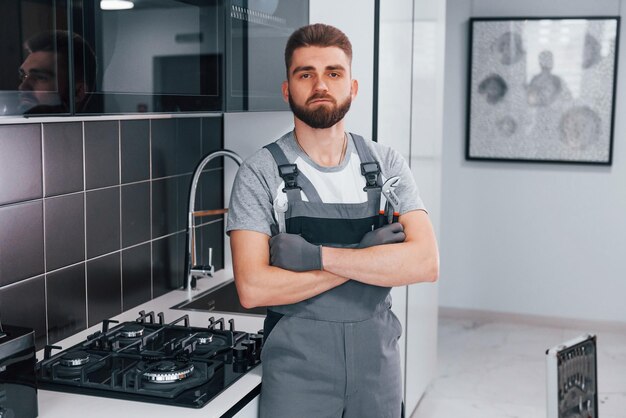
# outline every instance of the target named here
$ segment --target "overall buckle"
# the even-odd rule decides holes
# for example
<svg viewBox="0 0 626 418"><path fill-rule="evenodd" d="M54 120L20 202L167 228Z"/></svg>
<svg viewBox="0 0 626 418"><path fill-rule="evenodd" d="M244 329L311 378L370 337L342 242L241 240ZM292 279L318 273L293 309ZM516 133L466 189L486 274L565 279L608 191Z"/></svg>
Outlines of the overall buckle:
<svg viewBox="0 0 626 418"><path fill-rule="evenodd" d="M366 186L362 189L367 192L369 189L380 188L380 187L377 183L380 172L380 167L378 162L366 162L361 164L361 174L365 177L366 181Z"/></svg>
<svg viewBox="0 0 626 418"><path fill-rule="evenodd" d="M279 174L285 183L285 188L281 191L285 192L287 190L297 189L301 189L297 184L297 177L299 173L298 168L296 164L286 164L278 166Z"/></svg>

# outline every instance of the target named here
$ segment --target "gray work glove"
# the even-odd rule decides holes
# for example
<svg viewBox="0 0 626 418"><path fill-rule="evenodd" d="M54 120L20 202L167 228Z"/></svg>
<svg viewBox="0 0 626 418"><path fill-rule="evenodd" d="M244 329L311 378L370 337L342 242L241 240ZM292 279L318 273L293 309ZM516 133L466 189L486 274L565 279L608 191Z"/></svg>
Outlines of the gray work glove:
<svg viewBox="0 0 626 418"><path fill-rule="evenodd" d="M388 224L372 231L366 233L361 240L357 248L365 248L373 246L403 242L406 238L402 224L396 222Z"/></svg>
<svg viewBox="0 0 626 418"><path fill-rule="evenodd" d="M307 241L299 235L295 234L281 233L272 237L269 242L270 246L270 264L274 266L293 271L298 271L323 270L321 250L321 246L312 244Z"/></svg>

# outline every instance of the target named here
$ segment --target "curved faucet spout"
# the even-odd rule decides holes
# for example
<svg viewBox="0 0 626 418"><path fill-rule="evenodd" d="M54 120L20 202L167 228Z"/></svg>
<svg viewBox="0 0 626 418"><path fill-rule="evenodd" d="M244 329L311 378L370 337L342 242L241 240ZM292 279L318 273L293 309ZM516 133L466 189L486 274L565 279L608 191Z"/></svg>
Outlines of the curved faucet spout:
<svg viewBox="0 0 626 418"><path fill-rule="evenodd" d="M200 177L204 168L211 160L221 157L229 157L239 165L240 167L243 161L239 155L232 151L225 149L221 149L205 156L197 166L194 172L189 193L188 206L187 246L184 288L195 289L196 278L209 277L213 275L214 270L210 252L209 259L209 266L194 266L195 254L194 235L194 218L196 191Z"/></svg>

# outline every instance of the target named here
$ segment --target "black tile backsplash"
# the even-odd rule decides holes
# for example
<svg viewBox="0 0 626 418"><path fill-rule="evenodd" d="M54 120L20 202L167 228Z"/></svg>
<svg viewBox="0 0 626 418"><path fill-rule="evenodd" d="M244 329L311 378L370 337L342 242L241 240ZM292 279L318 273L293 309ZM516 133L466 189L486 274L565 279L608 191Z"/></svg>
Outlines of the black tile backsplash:
<svg viewBox="0 0 626 418"><path fill-rule="evenodd" d="M152 179L169 176L177 174L176 170L177 166L177 129L176 120L172 119L159 119L151 121L151 153L152 175Z"/></svg>
<svg viewBox="0 0 626 418"><path fill-rule="evenodd" d="M102 122L84 122L84 129L85 157L85 168L86 186L87 190L120 184L119 179L119 121L104 121Z"/></svg>
<svg viewBox="0 0 626 418"><path fill-rule="evenodd" d="M224 228L224 224L223 219L217 219L205 225L200 226L195 234L198 234L200 239L197 243L197 255L199 263L206 266L212 264L216 270L224 268L224 250L223 246ZM210 254L210 247L212 250L212 254Z"/></svg>
<svg viewBox="0 0 626 418"><path fill-rule="evenodd" d="M150 198L150 181L121 186L122 218L121 217L122 226L122 246L126 247L150 240L151 235L150 208L151 201Z"/></svg>
<svg viewBox="0 0 626 418"><path fill-rule="evenodd" d="M0 205L28 200L42 197L42 168L41 145L41 129L40 124L29 125L0 126Z"/></svg>
<svg viewBox="0 0 626 418"><path fill-rule="evenodd" d="M91 258L121 249L120 242L120 186L109 188L86 192L86 215L87 257Z"/></svg>
<svg viewBox="0 0 626 418"><path fill-rule="evenodd" d="M35 330L35 335L36 345L38 349L42 348L46 343L47 334L46 331L46 308L44 276L42 275L0 289L0 312L3 324L15 325L28 327Z"/></svg>
<svg viewBox="0 0 626 418"><path fill-rule="evenodd" d="M151 265L151 243L145 244L130 248L122 251L122 278L123 310L125 311L151 299L152 290Z"/></svg>
<svg viewBox="0 0 626 418"><path fill-rule="evenodd" d="M45 188L45 196L51 196L84 190L83 139L82 122L63 123L43 124L43 153Z"/></svg>
<svg viewBox="0 0 626 418"><path fill-rule="evenodd" d="M177 155L176 174L190 173L194 171L195 167L202 159L201 138L201 120L197 118L190 118L186 119L177 119Z"/></svg>
<svg viewBox="0 0 626 418"><path fill-rule="evenodd" d="M189 202L188 197L192 178L191 174L177 176L152 181L152 237L156 238L183 230L187 227L187 218ZM199 209L200 202L197 200L196 209Z"/></svg>
<svg viewBox="0 0 626 418"><path fill-rule="evenodd" d="M183 275L185 244L186 233L181 232L152 242L152 249L153 269L152 273L153 283L153 297L158 297L168 292L171 288L182 286L183 282Z"/></svg>
<svg viewBox="0 0 626 418"><path fill-rule="evenodd" d="M178 222L179 198L179 183L178 178L174 177L152 180L152 237L157 238L177 231L179 227Z"/></svg>
<svg viewBox="0 0 626 418"><path fill-rule="evenodd" d="M84 193L77 193L46 199L44 209L45 228L46 270L50 271L85 260Z"/></svg>
<svg viewBox="0 0 626 418"><path fill-rule="evenodd" d="M38 347L56 342L102 320L138 305L182 285L186 242L187 205L191 174L203 156L222 147L222 117L203 117L109 121L39 122L0 126L0 313L5 322L35 328ZM213 262L217 270L223 266L223 221L221 216L199 218L198 243L201 262L208 262L208 247L213 247ZM214 209L224 207L222 162L220 158L211 164L200 180L196 209Z"/></svg>
<svg viewBox="0 0 626 418"><path fill-rule="evenodd" d="M150 177L150 121L146 120L126 120L120 122L121 148L121 181L123 184L137 181L148 180Z"/></svg>
<svg viewBox="0 0 626 418"><path fill-rule="evenodd" d="M46 275L46 284L48 299L47 309L48 321L48 332L49 344L53 344L81 330L86 328L87 321L86 316L86 296L85 263L81 263L62 269Z"/></svg>
<svg viewBox="0 0 626 418"><path fill-rule="evenodd" d="M19 204L0 207L0 286L5 285L44 273L43 217L43 204L41 200L37 200Z"/></svg>
<svg viewBox="0 0 626 418"><path fill-rule="evenodd" d="M121 254L117 252L112 254L92 260L87 262L87 290L88 312L88 322L90 326L100 322L104 319L112 317L122 312L121 301L122 294L121 277Z"/></svg>
<svg viewBox="0 0 626 418"><path fill-rule="evenodd" d="M205 156L212 152L223 148L222 142L223 118L202 118L201 133L202 156ZM204 169L223 167L223 158L212 160Z"/></svg>

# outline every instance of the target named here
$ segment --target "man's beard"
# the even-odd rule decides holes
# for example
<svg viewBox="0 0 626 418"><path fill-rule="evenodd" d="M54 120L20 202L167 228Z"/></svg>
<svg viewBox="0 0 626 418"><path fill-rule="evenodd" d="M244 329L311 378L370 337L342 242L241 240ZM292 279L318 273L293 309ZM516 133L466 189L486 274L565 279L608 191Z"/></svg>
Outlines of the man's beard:
<svg viewBox="0 0 626 418"><path fill-rule="evenodd" d="M351 104L351 99L350 95L343 103L337 105L333 99L335 105L329 109L324 105L320 105L315 108L310 110L303 106L300 106L293 101L291 94L289 94L289 104L292 111L297 118L312 128L317 129L325 129L333 126L337 123L342 120L350 108ZM310 97L307 101L324 98L329 98L329 96L317 94Z"/></svg>
<svg viewBox="0 0 626 418"><path fill-rule="evenodd" d="M39 97L31 91L20 91L18 109L22 113L61 113L69 111L69 107L66 103L62 101L58 93L54 92L44 92L46 93L39 92ZM43 97L44 100L39 100Z"/></svg>

